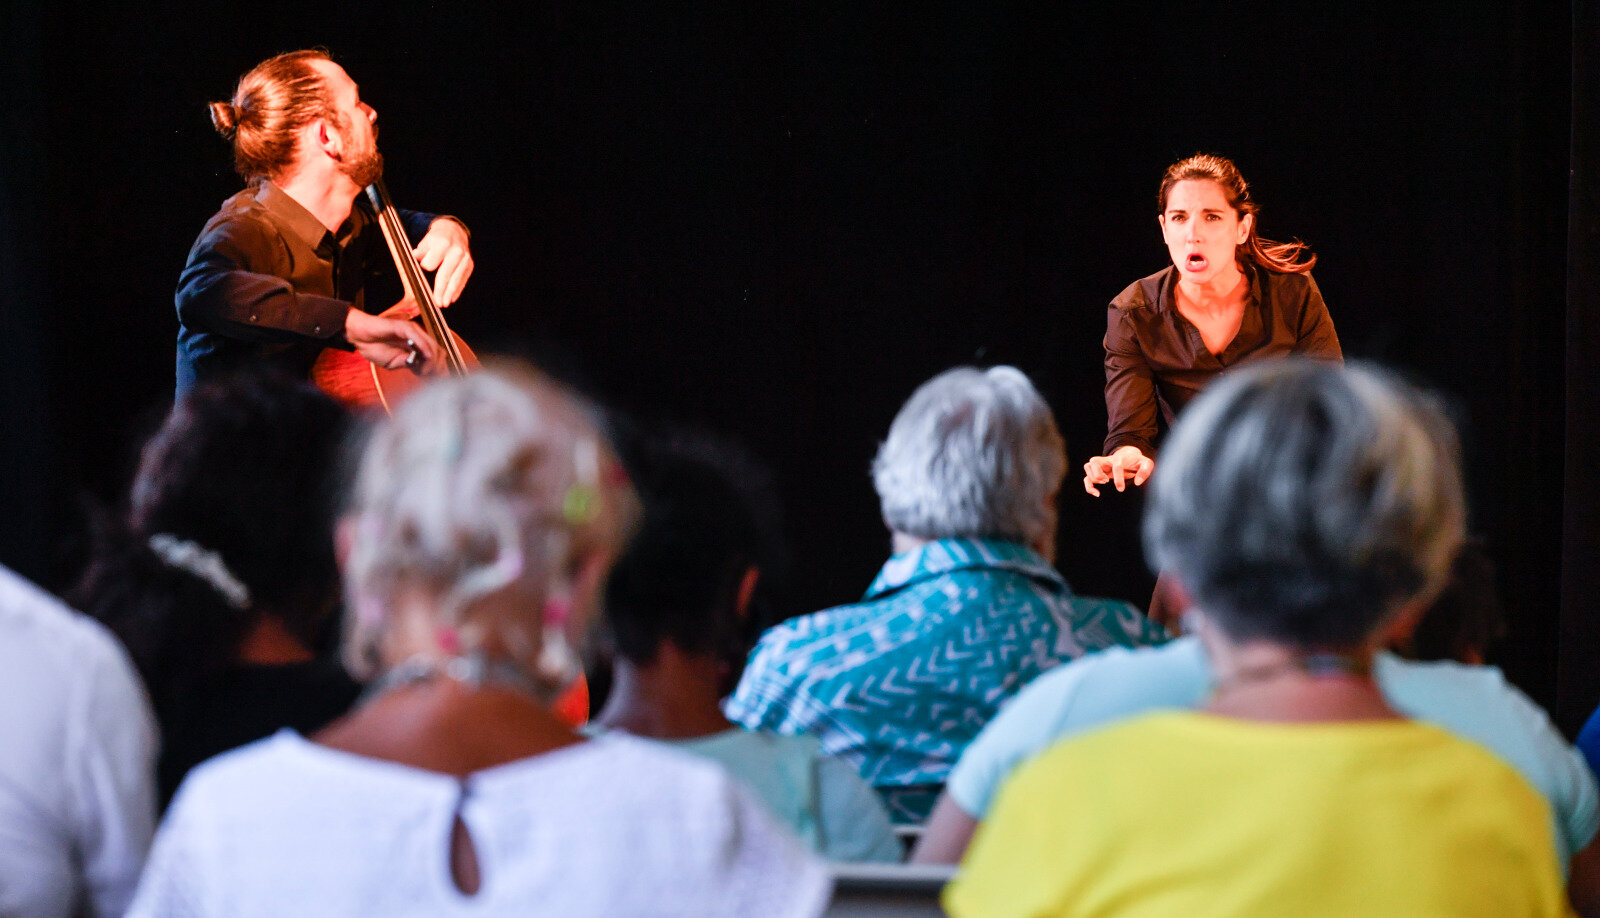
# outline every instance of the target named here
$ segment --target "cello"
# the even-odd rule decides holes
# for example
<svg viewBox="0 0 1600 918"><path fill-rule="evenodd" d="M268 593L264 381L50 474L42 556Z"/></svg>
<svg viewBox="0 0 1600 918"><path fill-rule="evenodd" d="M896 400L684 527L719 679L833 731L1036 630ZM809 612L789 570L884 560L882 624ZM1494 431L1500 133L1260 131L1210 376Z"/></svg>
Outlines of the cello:
<svg viewBox="0 0 1600 918"><path fill-rule="evenodd" d="M443 372L452 376L463 376L480 365L477 357L460 337L450 330L405 234L403 226L381 177L365 189L400 278L405 295L418 305L419 315L416 320L438 345ZM312 381L334 399L359 410L380 407L387 413L409 392L423 384L426 379L408 366L393 370L381 367L350 351L329 348L322 351L312 368Z"/></svg>

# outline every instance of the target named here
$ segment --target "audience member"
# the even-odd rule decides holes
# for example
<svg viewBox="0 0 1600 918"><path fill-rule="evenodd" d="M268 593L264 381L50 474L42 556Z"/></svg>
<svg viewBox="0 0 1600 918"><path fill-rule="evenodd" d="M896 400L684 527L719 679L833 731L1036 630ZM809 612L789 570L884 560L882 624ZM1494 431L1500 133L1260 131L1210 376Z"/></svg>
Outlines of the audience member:
<svg viewBox="0 0 1600 918"><path fill-rule="evenodd" d="M736 683L752 640L747 628L751 607L764 589L764 532L776 522L758 518L740 488L767 477L745 456L708 439L680 437L672 440L648 438L623 454L645 506L642 526L613 570L605 596L605 622L614 676L610 696L596 723L603 728L674 742L679 748L716 760L755 791L774 813L817 852L838 861L900 861L903 849L878 798L850 764L822 754L816 737L746 730L729 722L719 704Z"/></svg>
<svg viewBox="0 0 1600 918"><path fill-rule="evenodd" d="M1406 716L1432 723L1493 750L1545 796L1553 811L1555 837L1563 864L1588 847L1591 869L1600 868L1600 851L1592 846L1600 826L1600 801L1595 778L1543 709L1510 684L1496 667L1460 664L1477 660L1501 626L1489 561L1479 545L1469 539L1453 563L1449 582L1409 635L1405 619L1396 623L1401 645L1421 663L1384 650L1374 654L1372 675L1388 703ZM1205 704L1214 686L1212 671L1197 637L1187 635L1159 648L1126 651L1115 648L1056 669L1031 684L980 733L957 764L914 853L913 861L952 864L960 859L979 820L987 815L995 794L1015 768L1059 739L1159 708L1197 708ZM1575 885L1593 882L1575 873Z"/></svg>
<svg viewBox="0 0 1600 918"><path fill-rule="evenodd" d="M1217 680L1203 712L1157 712L1063 742L1021 768L1005 786L944 899L952 915L1360 914L1537 916L1566 914L1546 803L1515 770L1480 746L1404 717L1386 702L1371 675L1373 657L1396 621L1417 614L1443 584L1462 536L1464 512L1453 434L1439 412L1418 394L1372 370L1288 360L1242 369L1221 379L1193 403L1168 439L1144 526L1152 566L1173 576L1191 601L1188 614Z"/></svg>
<svg viewBox="0 0 1600 918"><path fill-rule="evenodd" d="M285 726L309 733L346 712L360 690L326 649L331 643L339 592L332 531L336 487L333 475L348 429L346 412L311 385L272 372L246 372L196 387L182 398L144 449L124 517L103 525L97 551L72 599L107 625L124 641L150 692L163 735L158 784L164 804L192 766L218 753L261 738Z"/></svg>
<svg viewBox="0 0 1600 918"><path fill-rule="evenodd" d="M1481 541L1470 538L1457 554L1446 585L1413 629L1398 636L1392 648L1398 653L1412 660L1447 660L1470 664L1483 664L1490 647L1505 634L1504 613L1496 590L1494 565Z"/></svg>
<svg viewBox="0 0 1600 918"><path fill-rule="evenodd" d="M1600 708L1597 708L1588 719L1580 731L1576 741L1577 747L1592 773L1600 774Z"/></svg>
<svg viewBox="0 0 1600 918"><path fill-rule="evenodd" d="M0 719L5 735L0 745L0 915L63 918L87 913L115 918L126 910L144 861L155 822L154 779L157 729L135 672L115 639L95 622L71 610L9 570L0 567Z"/></svg>
<svg viewBox="0 0 1600 918"><path fill-rule="evenodd" d="M748 728L819 736L825 752L844 756L884 797L896 822L920 822L967 743L1011 695L1039 673L1062 662L1108 646L1157 643L1166 633L1125 602L1076 596L1052 565L1058 519L1056 500L1066 467L1065 449L1050 410L1023 373L1008 366L985 371L959 367L923 384L898 413L873 465L873 476L895 551L859 603L810 614L773 628L762 637L726 712Z"/></svg>
<svg viewBox="0 0 1600 918"><path fill-rule="evenodd" d="M375 680L361 706L310 741L289 730L201 765L185 780L158 835L131 913L141 916L319 914L816 915L828 899L827 873L720 766L626 735L585 740L553 714L549 704L580 672L574 648L595 613L602 584L637 511L627 479L580 404L548 381L506 366L431 384L411 396L377 429L362 458L349 515L339 528L349 611L344 646L347 666Z"/></svg>

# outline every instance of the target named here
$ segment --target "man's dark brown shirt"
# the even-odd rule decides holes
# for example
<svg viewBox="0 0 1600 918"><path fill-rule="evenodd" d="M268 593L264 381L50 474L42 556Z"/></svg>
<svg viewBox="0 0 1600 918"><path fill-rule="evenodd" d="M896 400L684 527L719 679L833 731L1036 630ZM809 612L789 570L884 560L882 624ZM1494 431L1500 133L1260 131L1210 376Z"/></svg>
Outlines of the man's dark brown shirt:
<svg viewBox="0 0 1600 918"><path fill-rule="evenodd" d="M312 214L272 182L265 180L230 197L207 223L190 251L175 297L179 323L176 376L179 397L201 379L243 364L265 361L278 364L305 378L319 352L327 347L349 347L343 335L346 314L351 307L366 309L362 290L374 274L392 271L390 259L374 216L361 196L338 233L329 232ZM399 212L414 245L435 218L430 214ZM384 303L369 311L378 312L392 304Z"/></svg>

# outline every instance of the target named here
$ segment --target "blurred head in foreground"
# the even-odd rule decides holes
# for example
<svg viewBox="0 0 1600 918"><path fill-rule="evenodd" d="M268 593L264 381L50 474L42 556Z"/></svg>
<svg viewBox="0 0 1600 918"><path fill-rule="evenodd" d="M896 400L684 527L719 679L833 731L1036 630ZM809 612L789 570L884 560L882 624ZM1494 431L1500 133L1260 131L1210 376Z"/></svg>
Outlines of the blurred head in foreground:
<svg viewBox="0 0 1600 918"><path fill-rule="evenodd" d="M1147 553L1158 570L1175 573L1199 614L1234 643L1264 641L1308 652L1347 652L1372 644L1403 611L1420 609L1442 588L1463 538L1464 508L1455 435L1438 406L1419 391L1375 367L1292 359L1249 366L1223 376L1188 408L1165 445L1144 530Z"/></svg>
<svg viewBox="0 0 1600 918"><path fill-rule="evenodd" d="M591 409L573 394L525 367L499 364L469 376L432 383L409 398L375 430L363 454L341 538L346 564L347 617L346 664L359 675L370 675L417 656L438 658L475 655L510 660L553 696L581 672L575 649L594 615L605 575L637 516L636 499L621 466L598 429Z"/></svg>

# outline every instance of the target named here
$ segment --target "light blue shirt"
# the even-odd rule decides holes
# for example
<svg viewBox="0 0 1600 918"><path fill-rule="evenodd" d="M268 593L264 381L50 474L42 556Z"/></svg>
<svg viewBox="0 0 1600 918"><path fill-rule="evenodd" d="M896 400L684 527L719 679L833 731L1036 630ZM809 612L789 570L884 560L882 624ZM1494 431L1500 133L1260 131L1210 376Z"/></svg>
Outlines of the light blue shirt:
<svg viewBox="0 0 1600 918"><path fill-rule="evenodd" d="M725 706L727 717L752 729L817 735L825 752L845 758L884 796L896 821L920 822L965 746L1016 691L1044 670L1107 646L1148 644L1167 639L1165 632L1124 601L1075 596L1059 573L1037 553L1015 542L983 539L941 539L889 559L861 602L802 616L768 630L754 650L739 687Z"/></svg>
<svg viewBox="0 0 1600 918"><path fill-rule="evenodd" d="M964 812L982 820L1000 786L1018 765L1060 740L1086 730L1157 709L1194 708L1204 705L1212 689L1211 669L1198 639L1191 636L1152 649L1103 651L1045 674L1025 688L973 741L948 778L947 791ZM1413 662L1382 651L1374 658L1374 678L1391 706L1411 718L1433 724L1489 749L1515 768L1550 803L1558 851L1564 863L1590 843L1600 826L1600 799L1595 780L1582 758L1552 725L1545 711L1508 683L1498 668L1445 662Z"/></svg>
<svg viewBox="0 0 1600 918"><path fill-rule="evenodd" d="M769 808L817 853L833 861L899 863L905 852L877 795L847 762L822 754L819 742L809 735L785 736L734 728L704 737L668 741L678 748L717 761L733 775L744 781Z"/></svg>

